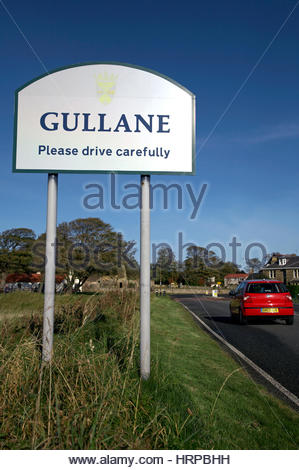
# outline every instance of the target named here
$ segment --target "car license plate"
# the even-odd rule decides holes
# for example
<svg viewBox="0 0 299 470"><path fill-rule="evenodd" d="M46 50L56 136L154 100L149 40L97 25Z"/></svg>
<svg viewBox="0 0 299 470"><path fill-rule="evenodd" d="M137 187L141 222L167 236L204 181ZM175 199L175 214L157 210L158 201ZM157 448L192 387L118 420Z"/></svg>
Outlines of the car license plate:
<svg viewBox="0 0 299 470"><path fill-rule="evenodd" d="M261 312L264 313L278 313L279 311L279 309L277 308L261 308Z"/></svg>

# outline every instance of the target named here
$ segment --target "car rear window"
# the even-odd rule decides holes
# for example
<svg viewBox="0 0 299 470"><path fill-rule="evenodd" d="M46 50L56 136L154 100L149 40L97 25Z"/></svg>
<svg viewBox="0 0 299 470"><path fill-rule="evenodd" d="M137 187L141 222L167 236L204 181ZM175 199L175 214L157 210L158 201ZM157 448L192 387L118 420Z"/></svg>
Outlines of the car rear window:
<svg viewBox="0 0 299 470"><path fill-rule="evenodd" d="M246 292L249 293L255 293L259 294L268 293L279 293L288 292L287 288L281 283L249 283L247 286Z"/></svg>

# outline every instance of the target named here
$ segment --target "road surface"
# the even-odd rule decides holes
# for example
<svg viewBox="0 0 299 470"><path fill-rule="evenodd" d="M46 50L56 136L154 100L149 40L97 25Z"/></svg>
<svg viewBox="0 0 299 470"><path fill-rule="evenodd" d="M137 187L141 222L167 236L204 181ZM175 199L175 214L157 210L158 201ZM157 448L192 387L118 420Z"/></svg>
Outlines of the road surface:
<svg viewBox="0 0 299 470"><path fill-rule="evenodd" d="M211 328L217 333L235 347L287 389L299 398L299 306L295 306L295 320L293 325L286 325L284 321L276 320L275 321L259 319L254 321L250 320L248 325L241 325L231 322L229 308L229 300L225 299L220 299L216 300L202 296L185 294L187 295L174 295L173 297L191 310Z"/></svg>

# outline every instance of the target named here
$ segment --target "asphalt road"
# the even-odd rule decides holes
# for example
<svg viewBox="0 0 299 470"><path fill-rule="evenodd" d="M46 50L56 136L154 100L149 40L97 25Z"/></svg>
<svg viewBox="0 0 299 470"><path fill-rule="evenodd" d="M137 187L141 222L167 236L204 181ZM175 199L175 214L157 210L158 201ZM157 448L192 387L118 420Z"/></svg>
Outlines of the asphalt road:
<svg viewBox="0 0 299 470"><path fill-rule="evenodd" d="M231 323L229 309L229 300L216 300L199 296L185 295L175 295L173 297L189 308L211 328L239 350L282 385L299 398L299 305L295 309L296 313L295 320L293 325L286 325L285 322L278 320L273 321L259 319L254 321L250 320L248 325L240 325L235 323Z"/></svg>

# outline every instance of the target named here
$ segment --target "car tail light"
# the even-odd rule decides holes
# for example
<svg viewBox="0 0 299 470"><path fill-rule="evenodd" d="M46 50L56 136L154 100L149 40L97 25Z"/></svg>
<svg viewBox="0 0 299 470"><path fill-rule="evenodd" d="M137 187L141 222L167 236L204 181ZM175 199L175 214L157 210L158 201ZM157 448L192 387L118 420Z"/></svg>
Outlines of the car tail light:
<svg viewBox="0 0 299 470"><path fill-rule="evenodd" d="M246 296L244 296L244 301L246 301L250 299L250 296L248 295Z"/></svg>
<svg viewBox="0 0 299 470"><path fill-rule="evenodd" d="M287 299L292 300L292 297L290 295L286 295L286 297Z"/></svg>

